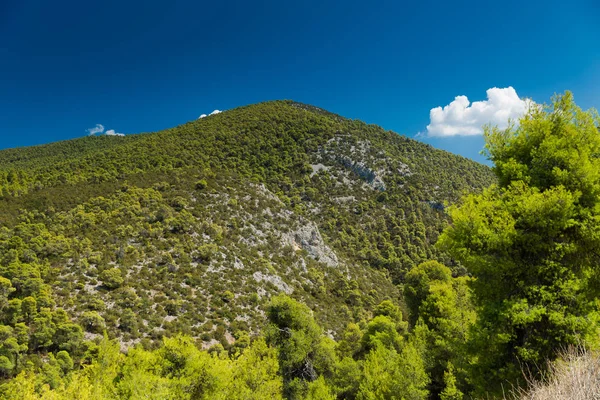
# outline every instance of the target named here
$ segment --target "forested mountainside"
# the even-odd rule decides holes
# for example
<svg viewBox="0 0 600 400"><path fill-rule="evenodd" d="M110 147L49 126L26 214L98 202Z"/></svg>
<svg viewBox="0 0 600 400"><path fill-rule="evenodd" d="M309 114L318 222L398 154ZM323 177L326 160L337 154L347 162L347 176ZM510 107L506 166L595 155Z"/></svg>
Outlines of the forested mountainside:
<svg viewBox="0 0 600 400"><path fill-rule="evenodd" d="M365 329L369 320L385 325L382 316L397 317L398 328L392 341L401 355L401 337L411 306L401 293L409 272L424 262L439 262L451 268L436 275L441 280L465 278L466 268L434 245L448 221L446 206L457 202L462 194L478 192L496 181L490 168L363 122L347 119L312 106L289 101L274 101L234 109L163 131L136 135L89 137L34 147L0 151L0 343L0 374L9 379L24 371L47 371L53 364L60 375L96 360L97 353L112 354L105 340L116 339L122 352L139 345L148 351L159 351L163 338L182 334L202 349L216 348L236 355L267 329L273 295L284 294L308 306L317 322L332 339L348 336L348 324ZM267 358L269 351L260 340L252 348ZM375 345L366 343L352 351L365 355ZM50 386L59 385L50 378L44 378ZM454 283L459 293L464 284Z"/></svg>

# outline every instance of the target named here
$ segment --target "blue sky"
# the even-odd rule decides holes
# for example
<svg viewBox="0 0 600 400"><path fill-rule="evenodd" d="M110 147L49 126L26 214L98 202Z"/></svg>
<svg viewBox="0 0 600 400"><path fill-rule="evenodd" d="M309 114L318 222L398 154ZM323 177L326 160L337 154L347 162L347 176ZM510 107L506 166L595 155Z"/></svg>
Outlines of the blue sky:
<svg viewBox="0 0 600 400"><path fill-rule="evenodd" d="M105 128L126 134L164 129L196 118L201 114L272 99L291 99L313 104L351 118L357 118L412 137L421 132L419 139L441 148L480 160L481 136L428 137L431 108L448 105L460 94L472 101L485 101L487 89L513 87L518 96L546 102L553 93L571 89L579 106L600 108L600 6L596 0L483 2L479 1L273 1L171 2L111 0L99 2L71 1L1 0L0 11L0 148L37 144L87 135L85 130L101 123Z"/></svg>

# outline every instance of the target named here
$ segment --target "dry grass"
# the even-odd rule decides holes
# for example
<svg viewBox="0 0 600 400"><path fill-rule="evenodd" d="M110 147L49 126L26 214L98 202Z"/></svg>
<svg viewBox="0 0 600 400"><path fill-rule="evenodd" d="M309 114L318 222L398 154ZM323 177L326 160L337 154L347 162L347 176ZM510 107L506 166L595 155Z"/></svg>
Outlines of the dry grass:
<svg viewBox="0 0 600 400"><path fill-rule="evenodd" d="M529 380L529 388L525 390L516 390L510 398L516 400L600 400L600 354L573 347L563 352L559 360L550 364L550 370L546 378L539 381Z"/></svg>

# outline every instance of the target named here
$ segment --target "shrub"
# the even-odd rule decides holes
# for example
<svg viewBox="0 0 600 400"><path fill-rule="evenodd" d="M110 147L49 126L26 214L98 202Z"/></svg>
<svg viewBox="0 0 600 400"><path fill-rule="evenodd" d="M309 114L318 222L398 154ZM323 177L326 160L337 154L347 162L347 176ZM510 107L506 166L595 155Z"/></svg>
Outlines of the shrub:
<svg viewBox="0 0 600 400"><path fill-rule="evenodd" d="M81 324L82 324L86 331L94 333L102 333L106 328L106 324L104 318L95 311L89 311L82 314L81 320Z"/></svg>
<svg viewBox="0 0 600 400"><path fill-rule="evenodd" d="M119 287L124 283L124 279L121 272L118 268L111 268L106 270L105 270L100 274L100 278L102 281L104 286L109 289L113 290Z"/></svg>

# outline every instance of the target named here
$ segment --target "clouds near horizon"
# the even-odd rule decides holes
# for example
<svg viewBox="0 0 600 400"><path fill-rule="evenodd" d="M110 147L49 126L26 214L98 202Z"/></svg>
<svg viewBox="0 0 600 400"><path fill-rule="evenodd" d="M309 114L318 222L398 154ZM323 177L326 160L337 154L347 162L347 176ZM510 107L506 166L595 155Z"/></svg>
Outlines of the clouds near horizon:
<svg viewBox="0 0 600 400"><path fill-rule="evenodd" d="M96 124L95 127L87 129L86 132L88 132L89 135L92 136L98 133L103 133L105 128L104 127L102 124Z"/></svg>
<svg viewBox="0 0 600 400"><path fill-rule="evenodd" d="M214 111L207 115L208 114L202 114L197 118L200 119L205 118L205 117L214 115L224 112L221 110L215 109Z"/></svg>
<svg viewBox="0 0 600 400"><path fill-rule="evenodd" d="M125 136L125 134L116 132L114 129L110 129L105 131L105 127L101 124L96 124L94 128L85 129L89 136L93 136L98 134L102 135L103 134L107 136Z"/></svg>
<svg viewBox="0 0 600 400"><path fill-rule="evenodd" d="M467 96L461 95L455 97L454 101L443 107L436 107L430 110L430 123L427 127L426 136L431 137L474 136L483 134L483 126L489 124L498 126L502 130L508 126L509 120L517 121L528 109L534 103L528 99L521 99L513 87L504 88L491 88L486 91L487 100L470 102Z"/></svg>
<svg viewBox="0 0 600 400"><path fill-rule="evenodd" d="M112 129L108 130L104 133L104 134L108 136L126 136L122 133L119 133Z"/></svg>

